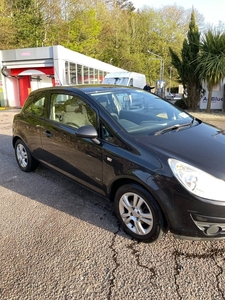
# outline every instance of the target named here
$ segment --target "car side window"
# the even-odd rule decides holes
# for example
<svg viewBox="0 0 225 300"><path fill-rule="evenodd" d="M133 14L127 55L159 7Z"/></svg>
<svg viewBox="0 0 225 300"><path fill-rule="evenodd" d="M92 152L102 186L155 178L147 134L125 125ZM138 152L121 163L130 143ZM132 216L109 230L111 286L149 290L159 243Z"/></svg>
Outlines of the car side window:
<svg viewBox="0 0 225 300"><path fill-rule="evenodd" d="M45 96L42 94L34 98L33 102L28 106L25 108L25 112L28 113L39 116L40 117L46 117L47 113L46 96Z"/></svg>
<svg viewBox="0 0 225 300"><path fill-rule="evenodd" d="M100 131L101 131L100 135L103 140L115 145L118 146L118 141L114 135L112 133L108 127L101 121L100 122Z"/></svg>
<svg viewBox="0 0 225 300"><path fill-rule="evenodd" d="M97 121L97 117L96 113L81 97L72 95L64 94L52 94L51 99L51 104L50 119L63 124L76 128L87 125L91 125L96 128Z"/></svg>

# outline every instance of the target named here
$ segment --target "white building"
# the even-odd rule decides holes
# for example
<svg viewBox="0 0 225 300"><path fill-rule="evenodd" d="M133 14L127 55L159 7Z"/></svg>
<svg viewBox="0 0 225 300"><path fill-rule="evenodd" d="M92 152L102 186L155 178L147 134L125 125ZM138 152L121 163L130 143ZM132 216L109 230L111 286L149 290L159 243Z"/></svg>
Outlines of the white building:
<svg viewBox="0 0 225 300"><path fill-rule="evenodd" d="M57 45L58 46L5 50L0 51L0 65L1 69L0 80L0 106L22 107L26 99L30 92L38 88L57 85L67 85L82 84L101 83L107 73L125 71L125 70L92 58L71 50L64 48L63 46Z"/></svg>

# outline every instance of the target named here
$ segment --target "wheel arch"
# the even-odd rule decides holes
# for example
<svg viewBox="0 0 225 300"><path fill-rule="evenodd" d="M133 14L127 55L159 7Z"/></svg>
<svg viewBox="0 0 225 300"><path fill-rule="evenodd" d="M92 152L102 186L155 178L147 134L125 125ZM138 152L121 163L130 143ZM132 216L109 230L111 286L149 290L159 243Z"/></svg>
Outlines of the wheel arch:
<svg viewBox="0 0 225 300"><path fill-rule="evenodd" d="M19 141L19 139L24 140L22 138L18 136L14 136L12 140L12 144L14 149L15 149L15 145L18 139Z"/></svg>
<svg viewBox="0 0 225 300"><path fill-rule="evenodd" d="M160 210L164 220L164 226L166 230L168 227L168 223L167 216L157 199L149 189L148 189L141 183L140 182L130 178L120 178L113 182L113 183L111 186L111 188L109 194L109 198L111 202L114 202L114 200L117 190L122 186L129 184L135 184L141 187L154 198Z"/></svg>
<svg viewBox="0 0 225 300"><path fill-rule="evenodd" d="M39 161L34 158L31 153L29 149L29 148L26 143L22 138L18 136L14 136L12 142L16 157L17 162L19 166L22 171L27 172L34 171L39 165ZM21 165L20 160L17 155L17 142L22 144L25 150L24 153L26 152L26 159L24 156L24 158L26 161L26 165Z"/></svg>

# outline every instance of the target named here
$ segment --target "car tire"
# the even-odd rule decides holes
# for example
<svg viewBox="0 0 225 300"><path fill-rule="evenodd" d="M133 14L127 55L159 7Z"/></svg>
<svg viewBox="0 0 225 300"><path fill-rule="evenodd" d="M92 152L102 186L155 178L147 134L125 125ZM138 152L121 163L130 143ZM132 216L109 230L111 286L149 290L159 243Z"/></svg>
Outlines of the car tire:
<svg viewBox="0 0 225 300"><path fill-rule="evenodd" d="M165 225L164 218L162 214L161 210L156 201L144 188L136 184L128 184L119 188L115 195L114 204L115 212L118 219L124 231L134 238L139 241L148 243L153 242L159 239L164 235L165 229Z"/></svg>
<svg viewBox="0 0 225 300"><path fill-rule="evenodd" d="M25 172L29 172L35 170L38 166L39 165L38 161L33 158L28 148L24 142L20 139L18 139L15 144L15 154L17 162L21 170Z"/></svg>

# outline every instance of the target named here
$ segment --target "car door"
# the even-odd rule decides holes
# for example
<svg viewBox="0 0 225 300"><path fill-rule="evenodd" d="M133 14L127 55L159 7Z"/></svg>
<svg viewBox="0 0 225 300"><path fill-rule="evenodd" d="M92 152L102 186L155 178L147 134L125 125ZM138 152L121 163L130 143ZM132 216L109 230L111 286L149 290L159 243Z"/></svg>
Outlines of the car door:
<svg viewBox="0 0 225 300"><path fill-rule="evenodd" d="M21 115L21 121L17 134L20 135L27 145L31 153L35 158L39 157L40 153L42 150L41 137L42 131L42 127L45 122L45 120L48 116L48 111L47 96L44 92L35 93L30 95L26 102L23 112Z"/></svg>
<svg viewBox="0 0 225 300"><path fill-rule="evenodd" d="M79 96L60 93L51 94L50 105L50 113L49 120L46 121L42 135L42 154L40 160L56 170L101 193L102 193L102 146L87 138L82 138L75 135L76 130L81 126L88 125L92 125L96 127L97 115L94 109L83 99Z"/></svg>

